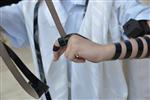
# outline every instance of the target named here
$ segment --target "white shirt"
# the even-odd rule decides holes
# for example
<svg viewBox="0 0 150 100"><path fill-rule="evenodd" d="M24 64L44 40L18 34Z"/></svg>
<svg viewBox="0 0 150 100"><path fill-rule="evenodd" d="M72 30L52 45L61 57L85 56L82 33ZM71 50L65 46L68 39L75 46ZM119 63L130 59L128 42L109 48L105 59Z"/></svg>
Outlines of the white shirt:
<svg viewBox="0 0 150 100"><path fill-rule="evenodd" d="M52 62L52 46L54 42L59 36L58 32L55 26L46 6L44 2L40 5L39 16L39 28L40 42L42 57L44 65L44 69L47 76L48 85L50 86L50 91L53 99L69 99L67 100L76 99L88 99L92 100L107 99L113 99L124 100L131 94L130 90L128 93L128 88L123 71L122 66L122 62L118 61L106 62L95 64L88 62L84 64L68 63L64 57L62 56L60 60L56 63ZM62 22L67 33L78 32L81 24L82 26L79 33L85 36L96 42L106 44L110 38L108 39L107 34L106 34L109 28L110 33L116 33L110 35L114 36L112 38L113 41L119 41L122 33L118 27L122 26L127 20L131 18L142 19L150 19L149 12L150 12L150 8L146 6L141 5L135 0L131 2L129 0L125 0L119 3L117 0L113 1L114 0L109 0L109 2L101 0L102 1L96 0L90 0L88 10L84 20L82 24L82 20L84 13L84 6L82 1L81 5L73 2L74 0L69 1L69 8L67 3L61 3L64 1L59 1L55 2L55 6ZM38 74L37 62L35 54L34 44L33 39L33 13L34 7L36 2L27 1L23 1L17 5L13 5L9 7L5 7L0 9L1 13L1 18L0 25L6 30L8 35L11 39L13 44L18 47L23 46L29 43L32 51L33 58L34 64ZM108 21L111 11L113 17L108 26ZM114 28L111 28L111 25L113 25ZM68 67L70 71L68 74ZM70 5L71 1L73 5ZM110 2L110 5L106 4ZM115 4L112 6L113 2ZM112 7L112 12L110 9Z"/></svg>
<svg viewBox="0 0 150 100"><path fill-rule="evenodd" d="M46 2L42 2L39 9L39 24L39 28L40 46L42 57L45 72L47 77L48 85L50 84L50 91L53 98L68 98L68 80L71 80L66 76L68 72L67 70L65 71L67 72L61 72L67 69L68 65L66 60L65 59L61 59L58 63L62 63L63 64L57 65L57 63L51 62L52 60L52 49L54 41L59 37L60 37L52 18L45 3ZM1 13L1 18L0 25L6 30L6 34L10 37L11 41L14 45L14 46L19 47L30 45L32 52L34 64L36 69L37 75L38 77L38 68L34 45L33 38L33 21L34 7L36 3L36 1L23 1L18 4L5 7L4 7L0 9ZM64 26L66 32L69 33L78 33L83 17L85 9L85 5L84 2L76 2L68 0L61 1L57 0L58 1L53 1L56 9L61 20L61 22ZM51 71L53 71L48 73L49 69ZM47 75L50 73L52 75ZM4 16L7 15L8 17ZM54 72L53 70L54 67ZM55 79L52 78L54 77Z"/></svg>

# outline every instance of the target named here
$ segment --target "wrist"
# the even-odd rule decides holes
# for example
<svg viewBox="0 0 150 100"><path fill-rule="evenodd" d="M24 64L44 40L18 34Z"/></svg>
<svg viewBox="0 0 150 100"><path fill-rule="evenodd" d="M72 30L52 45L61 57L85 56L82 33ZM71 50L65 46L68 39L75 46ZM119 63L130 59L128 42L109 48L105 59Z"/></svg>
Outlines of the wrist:
<svg viewBox="0 0 150 100"><path fill-rule="evenodd" d="M99 46L99 50L98 51L100 52L98 56L99 61L103 61L110 60L112 59L115 53L115 46L113 44L110 44L106 45L101 45Z"/></svg>

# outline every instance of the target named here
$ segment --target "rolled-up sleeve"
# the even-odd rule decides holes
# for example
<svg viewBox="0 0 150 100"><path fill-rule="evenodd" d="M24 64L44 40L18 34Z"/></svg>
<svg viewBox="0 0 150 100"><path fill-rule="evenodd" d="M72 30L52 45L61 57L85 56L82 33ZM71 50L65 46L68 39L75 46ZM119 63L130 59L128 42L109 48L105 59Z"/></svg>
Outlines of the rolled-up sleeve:
<svg viewBox="0 0 150 100"><path fill-rule="evenodd" d="M0 10L0 26L4 29L6 34L10 39L13 45L13 46L18 47L23 47L28 45L29 44L28 41L27 33L24 21L23 12L22 14L21 7L22 3L21 2L17 4L14 4L10 6L1 7Z"/></svg>
<svg viewBox="0 0 150 100"><path fill-rule="evenodd" d="M128 20L132 18L132 19L141 20L150 20L150 5L145 5L141 3L137 0L128 0L124 1L120 3L121 5L119 9L119 13L120 11L119 16L119 21L121 25L124 25Z"/></svg>

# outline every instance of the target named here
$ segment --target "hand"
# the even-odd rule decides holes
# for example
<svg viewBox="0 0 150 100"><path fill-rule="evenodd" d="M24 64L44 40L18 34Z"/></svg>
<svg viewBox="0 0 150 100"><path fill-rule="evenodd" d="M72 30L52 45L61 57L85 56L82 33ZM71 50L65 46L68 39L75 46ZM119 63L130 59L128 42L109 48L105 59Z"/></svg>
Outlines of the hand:
<svg viewBox="0 0 150 100"><path fill-rule="evenodd" d="M69 44L65 47L61 47L57 52L53 52L54 56L54 61L57 61L62 54L64 53L65 57L70 60L77 63L82 63L86 61L86 60L97 63L98 62L103 59L103 52L104 48L103 48L104 46L97 44L89 40L78 35L72 35L69 40L68 43ZM59 44L57 40L55 43L55 46L59 47Z"/></svg>

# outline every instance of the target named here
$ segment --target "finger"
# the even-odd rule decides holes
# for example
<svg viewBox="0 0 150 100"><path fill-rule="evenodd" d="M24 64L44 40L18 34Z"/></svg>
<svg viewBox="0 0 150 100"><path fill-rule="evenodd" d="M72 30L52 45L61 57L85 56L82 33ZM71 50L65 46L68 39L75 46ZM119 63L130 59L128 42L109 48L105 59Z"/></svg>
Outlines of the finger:
<svg viewBox="0 0 150 100"><path fill-rule="evenodd" d="M57 52L60 47L58 40L59 39L57 39L54 44L53 47L53 51L55 52L56 51ZM56 49L56 50L55 51L55 49Z"/></svg>
<svg viewBox="0 0 150 100"><path fill-rule="evenodd" d="M53 61L57 61L64 52L66 48L67 47L61 47L57 52L53 52Z"/></svg>
<svg viewBox="0 0 150 100"><path fill-rule="evenodd" d="M62 55L65 50L66 47L60 47L58 40L56 40L53 47L53 61L57 61L61 55Z"/></svg>
<svg viewBox="0 0 150 100"><path fill-rule="evenodd" d="M65 55L67 59L77 63L84 63L85 61L86 60L78 56L76 56L77 54L75 50L72 50L68 47L66 51L65 50Z"/></svg>
<svg viewBox="0 0 150 100"><path fill-rule="evenodd" d="M60 47L58 41L59 40L56 40L53 46L53 61L57 61L58 60Z"/></svg>
<svg viewBox="0 0 150 100"><path fill-rule="evenodd" d="M71 60L74 62L77 63L85 63L86 60L85 59L75 58Z"/></svg>

